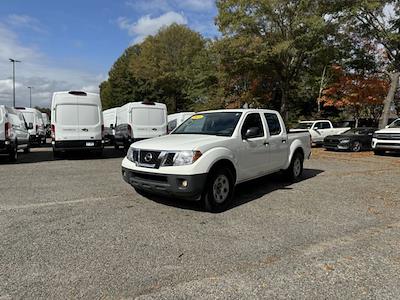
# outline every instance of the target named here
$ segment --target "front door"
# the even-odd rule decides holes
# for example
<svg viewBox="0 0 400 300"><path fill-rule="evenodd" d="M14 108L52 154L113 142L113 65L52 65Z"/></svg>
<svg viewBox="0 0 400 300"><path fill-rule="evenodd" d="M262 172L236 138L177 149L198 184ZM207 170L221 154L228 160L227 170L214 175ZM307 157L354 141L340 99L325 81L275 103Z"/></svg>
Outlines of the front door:
<svg viewBox="0 0 400 300"><path fill-rule="evenodd" d="M269 136L268 139L269 156L269 160L268 164L271 171L276 171L282 169L285 165L289 155L288 152L288 139L287 135L283 129L280 122L277 114L273 113L264 113L267 123Z"/></svg>
<svg viewBox="0 0 400 300"><path fill-rule="evenodd" d="M239 175L240 181L254 178L267 173L268 157L268 149L266 143L266 135L260 113L251 113L246 116L241 128L241 132L242 140L238 148L237 155L238 153ZM250 139L245 139L245 133L251 128L258 128L258 133Z"/></svg>

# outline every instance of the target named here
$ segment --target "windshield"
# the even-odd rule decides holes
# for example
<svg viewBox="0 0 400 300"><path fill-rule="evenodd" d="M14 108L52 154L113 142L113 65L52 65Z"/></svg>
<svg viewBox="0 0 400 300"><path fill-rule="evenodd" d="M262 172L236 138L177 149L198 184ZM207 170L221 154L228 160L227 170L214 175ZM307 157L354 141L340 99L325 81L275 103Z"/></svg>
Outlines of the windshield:
<svg viewBox="0 0 400 300"><path fill-rule="evenodd" d="M23 112L23 114L27 123L29 124L30 123L34 124L34 114L30 112Z"/></svg>
<svg viewBox="0 0 400 300"><path fill-rule="evenodd" d="M294 128L295 129L311 129L311 128L313 124L313 122L300 122L302 123L298 123Z"/></svg>
<svg viewBox="0 0 400 300"><path fill-rule="evenodd" d="M237 112L220 112L216 113L211 113L197 114L188 119L177 128L172 134L201 134L210 135L227 136L227 137L232 135L240 118L243 113Z"/></svg>
<svg viewBox="0 0 400 300"><path fill-rule="evenodd" d="M395 120L392 124L391 124L387 127L391 128L400 128L400 119Z"/></svg>

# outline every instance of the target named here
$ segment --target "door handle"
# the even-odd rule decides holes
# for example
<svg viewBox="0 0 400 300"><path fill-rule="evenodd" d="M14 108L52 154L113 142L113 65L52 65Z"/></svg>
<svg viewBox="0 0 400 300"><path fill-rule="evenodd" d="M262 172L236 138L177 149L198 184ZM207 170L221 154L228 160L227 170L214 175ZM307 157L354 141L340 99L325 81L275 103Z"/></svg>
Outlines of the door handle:
<svg viewBox="0 0 400 300"><path fill-rule="evenodd" d="M88 129L86 128L84 128L80 130L87 132L88 132Z"/></svg>
<svg viewBox="0 0 400 300"><path fill-rule="evenodd" d="M269 142L265 141L264 143L263 141L263 145L267 146L268 144L269 146Z"/></svg>
<svg viewBox="0 0 400 300"><path fill-rule="evenodd" d="M287 141L288 140L282 139L282 143L286 143Z"/></svg>

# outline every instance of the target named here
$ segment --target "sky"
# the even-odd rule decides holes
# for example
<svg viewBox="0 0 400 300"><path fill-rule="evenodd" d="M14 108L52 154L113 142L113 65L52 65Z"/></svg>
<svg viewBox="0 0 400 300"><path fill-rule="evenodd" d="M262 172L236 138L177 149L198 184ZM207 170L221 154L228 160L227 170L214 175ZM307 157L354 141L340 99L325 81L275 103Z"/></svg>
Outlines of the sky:
<svg viewBox="0 0 400 300"><path fill-rule="evenodd" d="M84 90L90 92L99 92L98 84L107 79L110 67L129 45L141 42L146 36L155 34L161 27L174 23L185 24L209 38L218 37L218 31L213 21L217 13L214 0L70 0L66 1L50 0L0 0L0 104L12 106L12 65L8 58L20 60L16 65L16 106L29 106L29 91L28 86L32 86L32 106L49 107L51 102L51 96L54 91L73 90Z"/></svg>

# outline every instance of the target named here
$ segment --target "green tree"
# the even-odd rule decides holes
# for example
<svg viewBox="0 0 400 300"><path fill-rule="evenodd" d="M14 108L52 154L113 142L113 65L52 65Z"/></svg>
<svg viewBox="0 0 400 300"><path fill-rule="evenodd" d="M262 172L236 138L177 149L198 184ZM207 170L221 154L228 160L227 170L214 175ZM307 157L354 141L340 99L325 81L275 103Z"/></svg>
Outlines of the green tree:
<svg viewBox="0 0 400 300"><path fill-rule="evenodd" d="M222 63L227 73L227 91L235 91L237 95L246 99L255 98L258 103L278 99L281 112L288 118L289 101L295 99L293 92L298 84L304 69L309 68L315 57L320 56L330 46L329 35L334 33L335 25L328 17L324 1L310 0L217 0L218 13L217 24L224 37L219 41L222 58Z"/></svg>

